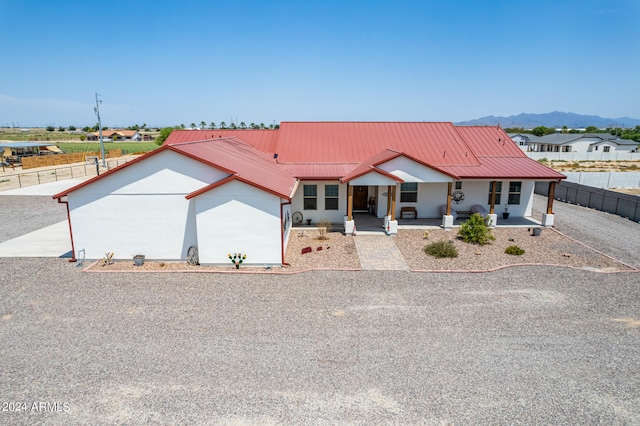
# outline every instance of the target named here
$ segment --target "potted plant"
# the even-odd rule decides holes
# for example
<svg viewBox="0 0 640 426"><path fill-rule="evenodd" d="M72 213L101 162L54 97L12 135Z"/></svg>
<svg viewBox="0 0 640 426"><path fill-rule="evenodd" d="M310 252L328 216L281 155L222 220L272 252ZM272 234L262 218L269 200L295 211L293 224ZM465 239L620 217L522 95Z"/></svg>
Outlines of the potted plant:
<svg viewBox="0 0 640 426"><path fill-rule="evenodd" d="M145 255L139 254L133 256L134 264L136 266L142 266L144 263Z"/></svg>
<svg viewBox="0 0 640 426"><path fill-rule="evenodd" d="M504 209L504 211L502 215L504 220L509 218L508 206L509 205L505 204Z"/></svg>

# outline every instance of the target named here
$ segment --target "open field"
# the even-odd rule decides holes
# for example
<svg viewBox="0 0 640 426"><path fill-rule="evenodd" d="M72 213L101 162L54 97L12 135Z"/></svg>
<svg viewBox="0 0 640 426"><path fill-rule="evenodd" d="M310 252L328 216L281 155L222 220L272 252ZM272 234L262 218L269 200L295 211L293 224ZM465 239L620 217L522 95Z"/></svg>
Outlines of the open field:
<svg viewBox="0 0 640 426"><path fill-rule="evenodd" d="M155 142L105 142L104 145L105 150L117 149L119 148L130 154L141 153L145 153L153 150L159 147ZM83 152L100 151L100 142L62 142L60 143L56 143L59 148L68 153L77 152Z"/></svg>
<svg viewBox="0 0 640 426"><path fill-rule="evenodd" d="M636 171L640 171L640 161L615 161L611 160L603 161L561 161L557 160L553 161L545 161L539 160L540 163L560 172L613 172Z"/></svg>

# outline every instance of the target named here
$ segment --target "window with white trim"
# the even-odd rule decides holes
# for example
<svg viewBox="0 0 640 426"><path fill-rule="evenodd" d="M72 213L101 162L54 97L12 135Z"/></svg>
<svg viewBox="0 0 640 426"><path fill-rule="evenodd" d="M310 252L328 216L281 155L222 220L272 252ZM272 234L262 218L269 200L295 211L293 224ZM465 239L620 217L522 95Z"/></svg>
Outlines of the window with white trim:
<svg viewBox="0 0 640 426"><path fill-rule="evenodd" d="M339 189L338 185L325 185L325 210L338 210L338 201Z"/></svg>
<svg viewBox="0 0 640 426"><path fill-rule="evenodd" d="M610 152L610 146L603 146L603 152Z"/></svg>
<svg viewBox="0 0 640 426"><path fill-rule="evenodd" d="M303 206L304 210L317 210L317 185L303 185L303 196L304 194Z"/></svg>
<svg viewBox="0 0 640 426"><path fill-rule="evenodd" d="M522 182L510 182L509 185L508 204L511 205L516 205L520 204L520 202Z"/></svg>
<svg viewBox="0 0 640 426"><path fill-rule="evenodd" d="M416 182L401 183L400 194L400 202L417 202L418 183Z"/></svg>
<svg viewBox="0 0 640 426"><path fill-rule="evenodd" d="M496 185L496 190L495 205L500 205L501 201L502 182L497 180ZM487 204L491 205L492 191L492 182L490 182L489 187L489 193L488 202Z"/></svg>

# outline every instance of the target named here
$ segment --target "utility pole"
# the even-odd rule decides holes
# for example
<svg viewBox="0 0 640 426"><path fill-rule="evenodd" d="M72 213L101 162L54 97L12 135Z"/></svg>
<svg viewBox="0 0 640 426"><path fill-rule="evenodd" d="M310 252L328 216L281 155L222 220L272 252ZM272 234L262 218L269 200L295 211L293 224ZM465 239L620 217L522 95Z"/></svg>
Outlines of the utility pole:
<svg viewBox="0 0 640 426"><path fill-rule="evenodd" d="M99 129L99 137L101 150L102 166L104 168L106 168L106 163L104 146L103 139L101 120L99 108L99 104L103 103L102 102L102 101L98 99L99 94L95 93L96 99L96 108L95 106L94 111L96 114L98 119Z"/></svg>

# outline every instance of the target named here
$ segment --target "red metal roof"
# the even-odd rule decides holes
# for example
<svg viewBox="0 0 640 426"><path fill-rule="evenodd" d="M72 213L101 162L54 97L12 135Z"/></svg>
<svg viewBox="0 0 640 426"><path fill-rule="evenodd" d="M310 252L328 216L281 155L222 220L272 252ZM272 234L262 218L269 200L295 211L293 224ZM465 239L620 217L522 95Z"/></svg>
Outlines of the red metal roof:
<svg viewBox="0 0 640 426"><path fill-rule="evenodd" d="M259 151L247 143L235 137L227 138L195 142L182 142L168 145L168 149L178 152L221 169L229 171L240 180L278 195L283 198L290 199L297 180L287 172L277 165L276 161L267 154Z"/></svg>
<svg viewBox="0 0 640 426"><path fill-rule="evenodd" d="M229 173L228 179L232 178L246 183L286 199L290 200L297 180L285 170L277 165L276 161L269 155L255 149L250 145L237 138L225 138L221 139L195 142L183 142L169 145L165 144L161 147L144 155L82 183L57 194L52 198L60 198L99 179L114 173L123 168L128 167L162 151L170 150ZM187 196L191 197L196 196L217 186L221 182L215 182Z"/></svg>
<svg viewBox="0 0 640 426"><path fill-rule="evenodd" d="M275 147L276 139L278 134L278 130L244 130L240 129L232 130L231 129L219 130L175 130L170 133L163 145L170 145L183 142L189 142L234 137L239 138L261 151L271 155L276 152Z"/></svg>
<svg viewBox="0 0 640 426"><path fill-rule="evenodd" d="M464 138L467 144L477 157L526 157L526 155L511 139L501 128L489 126L458 126L456 129L460 135Z"/></svg>
<svg viewBox="0 0 640 426"><path fill-rule="evenodd" d="M290 163L304 163L309 161L333 163L351 162L359 163L387 149L404 153L425 163L433 165L475 165L479 164L473 153L451 123L401 122L283 122L280 127L276 150L279 156L279 161Z"/></svg>
<svg viewBox="0 0 640 426"><path fill-rule="evenodd" d="M295 177L306 179L351 179L386 160L378 161L376 156L388 151L400 153L408 158L456 178L513 178L562 179L564 176L528 158L501 128L488 126L455 126L451 123L434 122L283 122L278 130L177 130L171 133L165 144L234 136L239 138L269 155L278 154L278 163ZM504 159L490 162L487 158ZM511 166L518 163L518 171Z"/></svg>
<svg viewBox="0 0 640 426"><path fill-rule="evenodd" d="M283 163L279 163L281 167L289 172L293 176L297 177L298 179L313 180L336 180L345 175L351 170L359 164L355 163L299 163L293 164Z"/></svg>

